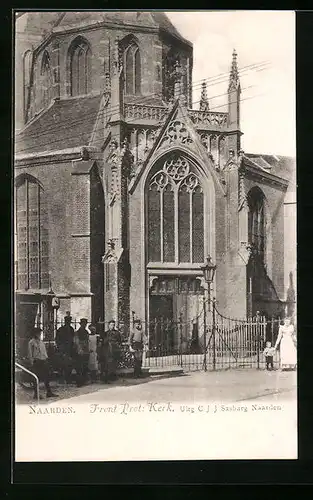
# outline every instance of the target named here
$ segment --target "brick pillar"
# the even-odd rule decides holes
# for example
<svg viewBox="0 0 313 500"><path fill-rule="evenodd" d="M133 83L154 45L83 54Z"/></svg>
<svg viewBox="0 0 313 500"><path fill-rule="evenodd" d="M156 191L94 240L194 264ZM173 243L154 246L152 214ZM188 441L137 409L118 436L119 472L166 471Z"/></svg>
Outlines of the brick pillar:
<svg viewBox="0 0 313 500"><path fill-rule="evenodd" d="M105 279L105 322L107 323L112 317L118 322L123 322L127 328L129 321L129 292L130 280L129 261L128 238L128 176L131 158L127 143L125 143L121 146L115 139L112 141L105 171L106 180L105 184L109 190L106 194L108 215L107 219L106 242L109 248L103 258Z"/></svg>
<svg viewBox="0 0 313 500"><path fill-rule="evenodd" d="M90 245L90 173L91 161L81 161L73 162L73 166L71 182L72 204L71 233L71 258L69 264L71 267L71 282L70 287L71 297L71 308L74 312L75 316L84 316L91 320L91 290Z"/></svg>
<svg viewBox="0 0 313 500"><path fill-rule="evenodd" d="M227 186L226 209L226 240L227 256L226 260L227 264L226 285L227 304L226 309L228 316L241 318L246 315L247 302L246 289L247 285L246 280L246 262L240 254L241 249L240 236L240 230L243 231L242 223L241 216L239 208L239 158L232 150L225 170L225 174Z"/></svg>

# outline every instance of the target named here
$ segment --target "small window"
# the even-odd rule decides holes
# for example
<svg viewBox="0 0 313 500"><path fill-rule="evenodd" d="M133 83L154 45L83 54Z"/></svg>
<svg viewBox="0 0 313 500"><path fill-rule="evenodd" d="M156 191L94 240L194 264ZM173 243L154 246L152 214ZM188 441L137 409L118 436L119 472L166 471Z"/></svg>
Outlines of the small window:
<svg viewBox="0 0 313 500"><path fill-rule="evenodd" d="M50 104L52 97L52 75L51 68L50 59L49 55L47 51L45 51L42 58L41 71L41 78L42 100L42 107L46 107Z"/></svg>
<svg viewBox="0 0 313 500"><path fill-rule="evenodd" d="M126 49L124 54L125 74L125 93L131 95L136 95L140 94L141 90L141 60L139 48L135 42L131 42Z"/></svg>
<svg viewBox="0 0 313 500"><path fill-rule="evenodd" d="M70 64L70 92L71 96L76 96L89 94L91 90L91 51L89 46L87 42L81 38L77 38L72 44L69 50Z"/></svg>
<svg viewBox="0 0 313 500"><path fill-rule="evenodd" d="M253 248L257 255L264 261L265 249L265 224L264 201L264 195L262 191L257 187L251 189L247 196L249 209L248 216L248 235L249 243L253 245Z"/></svg>
<svg viewBox="0 0 313 500"><path fill-rule="evenodd" d="M24 115L25 119L26 119L29 102L30 83L31 77L32 54L32 53L29 49L28 51L25 52L23 59L23 93L24 111Z"/></svg>

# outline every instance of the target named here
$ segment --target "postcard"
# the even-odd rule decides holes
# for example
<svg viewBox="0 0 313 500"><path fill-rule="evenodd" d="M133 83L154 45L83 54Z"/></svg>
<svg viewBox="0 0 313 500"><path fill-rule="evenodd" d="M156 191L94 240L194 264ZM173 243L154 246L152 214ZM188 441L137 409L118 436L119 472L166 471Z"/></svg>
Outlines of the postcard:
<svg viewBox="0 0 313 500"><path fill-rule="evenodd" d="M14 193L15 393L15 461L20 462L252 459L297 459L296 158L295 127L295 13L291 11L65 11L14 11L15 39Z"/></svg>

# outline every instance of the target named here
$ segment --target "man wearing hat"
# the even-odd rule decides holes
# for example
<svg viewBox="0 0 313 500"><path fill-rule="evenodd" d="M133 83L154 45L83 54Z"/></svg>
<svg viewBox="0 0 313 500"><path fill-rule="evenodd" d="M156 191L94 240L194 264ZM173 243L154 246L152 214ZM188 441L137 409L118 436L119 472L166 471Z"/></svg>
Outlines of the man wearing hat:
<svg viewBox="0 0 313 500"><path fill-rule="evenodd" d="M128 342L131 352L133 352L135 360L134 369L134 376L139 378L142 374L142 366L143 348L148 345L148 340L146 335L142 328L142 325L140 319L135 319L133 323L133 328L130 334Z"/></svg>
<svg viewBox="0 0 313 500"><path fill-rule="evenodd" d="M62 372L66 382L69 383L73 367L73 359L74 337L74 329L71 325L72 317L67 314L64 319L64 325L59 328L56 333L56 343L57 347L60 357Z"/></svg>
<svg viewBox="0 0 313 500"><path fill-rule="evenodd" d="M121 355L121 345L122 341L120 333L115 327L116 322L113 319L108 322L108 330L104 332L104 334L100 336L99 355L101 370L101 374L105 382L108 382L109 378L116 378L117 365Z"/></svg>
<svg viewBox="0 0 313 500"><path fill-rule="evenodd" d="M86 328L88 321L85 317L80 320L80 328L75 332L74 339L74 344L75 362L75 367L77 375L77 386L80 387L86 383L87 379L88 368L89 356L89 334Z"/></svg>

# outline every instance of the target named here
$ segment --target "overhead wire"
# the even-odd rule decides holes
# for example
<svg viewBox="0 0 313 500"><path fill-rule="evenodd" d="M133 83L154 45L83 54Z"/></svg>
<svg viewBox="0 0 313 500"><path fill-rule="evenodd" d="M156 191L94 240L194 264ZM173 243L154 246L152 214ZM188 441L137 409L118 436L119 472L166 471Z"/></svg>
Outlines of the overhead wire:
<svg viewBox="0 0 313 500"><path fill-rule="evenodd" d="M55 127L48 128L45 132L40 135L49 134L53 130L59 131L61 129L66 128L66 124L69 123L74 126L80 123L85 122L87 117L90 116L94 119L95 112L87 112L89 113L82 114L78 120L73 121L69 119L67 120L63 120L61 126L56 125ZM141 105L145 103L145 101L149 101L151 99L160 97L159 94L154 93L147 96L142 97L139 103L126 103L128 104ZM109 113L113 113L119 109L119 105L115 105L117 106L110 107ZM208 98L209 100L229 94L226 91L224 94L220 94L217 96L212 96ZM28 138L33 137L31 136L35 137L39 134L37 132L32 134L28 134ZM16 137L16 142L24 141L23 137ZM31 123L29 124L34 123L36 119L40 117L39 113L38 116L34 116ZM194 101L193 104L194 105L201 101ZM263 68L255 71L262 71L266 68ZM23 134L23 129L20 133ZM245 71L244 67L242 71ZM247 76L246 74L242 76Z"/></svg>
<svg viewBox="0 0 313 500"><path fill-rule="evenodd" d="M53 141L49 141L46 143L42 143L41 142L40 147L47 145L55 144L63 141L66 140L74 139L78 135L76 133L75 135L58 138L58 139ZM238 102L242 102L246 100L258 97L265 94L266 93L263 93L259 94L237 100L235 100L229 103L232 104ZM33 146L27 148L21 149L18 152L19 155L28 151L33 150ZM217 109L226 105L222 103L222 105L211 108L210 111L214 111L214 109ZM128 124L133 122L136 123L137 121L137 117L136 119L130 120L129 119L126 123ZM118 134L111 134L111 138L119 137L118 136ZM107 124L103 127L103 131L106 128ZM83 143L82 146L84 146ZM87 146L86 143L85 146Z"/></svg>

